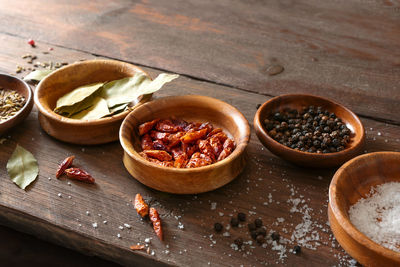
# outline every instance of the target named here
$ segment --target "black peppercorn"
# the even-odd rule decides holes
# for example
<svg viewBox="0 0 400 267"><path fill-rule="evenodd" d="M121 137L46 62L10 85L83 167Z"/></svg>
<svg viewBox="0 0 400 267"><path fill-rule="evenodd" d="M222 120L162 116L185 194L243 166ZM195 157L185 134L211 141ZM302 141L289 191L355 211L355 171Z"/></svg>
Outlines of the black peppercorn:
<svg viewBox="0 0 400 267"><path fill-rule="evenodd" d="M272 240L275 241L279 241L280 237L279 233L275 232L274 231L271 235Z"/></svg>
<svg viewBox="0 0 400 267"><path fill-rule="evenodd" d="M237 218L238 216L238 220L244 222L246 219L246 214L240 212L239 214L238 212Z"/></svg>
<svg viewBox="0 0 400 267"><path fill-rule="evenodd" d="M221 232L223 229L223 225L220 223L215 223L214 226L215 231L217 232Z"/></svg>
<svg viewBox="0 0 400 267"><path fill-rule="evenodd" d="M262 228L261 228L257 230L257 235L263 235L265 238L266 234L266 229Z"/></svg>
<svg viewBox="0 0 400 267"><path fill-rule="evenodd" d="M303 107L301 111L286 109L282 112L277 112L270 117L264 120L264 126L270 136L275 140L283 145L296 150L312 153L332 153L343 150L350 141L351 132L334 113L324 110L320 107L308 106L310 107Z"/></svg>
<svg viewBox="0 0 400 267"><path fill-rule="evenodd" d="M240 238L235 239L234 242L239 248L243 245L243 239L239 237Z"/></svg>
<svg viewBox="0 0 400 267"><path fill-rule="evenodd" d="M262 220L258 218L254 220L254 223L257 228L261 227L263 224Z"/></svg>
<svg viewBox="0 0 400 267"><path fill-rule="evenodd" d="M237 227L239 224L239 220L237 218L233 217L232 216L230 223L232 227Z"/></svg>
<svg viewBox="0 0 400 267"><path fill-rule="evenodd" d="M296 254L300 254L301 252L301 247L297 245L295 245L293 249L293 253Z"/></svg>
<svg viewBox="0 0 400 267"><path fill-rule="evenodd" d="M257 243L260 244L262 244L266 241L265 240L264 236L260 235L259 234L256 238Z"/></svg>
<svg viewBox="0 0 400 267"><path fill-rule="evenodd" d="M257 232L254 230L250 232L251 237L255 240L257 237Z"/></svg>

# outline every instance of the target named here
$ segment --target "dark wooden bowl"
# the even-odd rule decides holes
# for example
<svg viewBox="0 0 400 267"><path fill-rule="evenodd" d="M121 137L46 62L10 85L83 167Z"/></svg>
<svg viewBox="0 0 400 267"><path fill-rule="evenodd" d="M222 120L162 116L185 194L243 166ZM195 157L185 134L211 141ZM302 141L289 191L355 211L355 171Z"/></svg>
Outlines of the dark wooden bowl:
<svg viewBox="0 0 400 267"><path fill-rule="evenodd" d="M334 167L340 165L359 154L362 150L365 142L365 135L364 128L359 118L353 112L341 105L325 98L311 95L301 94L289 94L275 97L264 103L257 111L254 118L254 128L259 139L266 148L276 155L297 165L317 168ZM299 110L310 105L321 106L330 112L334 112L344 122L351 132L351 140L347 147L342 151L333 153L321 154L304 152L287 147L279 143L269 136L263 124L263 120L269 117L276 112L281 112L288 108Z"/></svg>
<svg viewBox="0 0 400 267"><path fill-rule="evenodd" d="M144 184L155 189L166 192L180 194L192 194L210 191L220 187L232 181L243 169L245 165L245 149L249 141L250 135L250 128L248 123L244 116L234 107L222 101L204 96L189 95L185 96L180 96L168 97L149 102L137 108L128 115L122 124L120 131L120 141L124 151L123 161L126 168L133 177ZM141 152L140 140L138 133L138 126L143 123L158 118L171 118L171 117L183 119L188 121L199 122L210 122L213 126L221 128L235 140L236 147L232 154L225 159L208 166L186 169L163 167L150 162L141 157L138 152Z"/></svg>
<svg viewBox="0 0 400 267"><path fill-rule="evenodd" d="M361 197L365 197L370 191L372 187L389 182L400 182L400 152L376 152L359 156L344 164L334 175L329 188L329 202L328 211L330 226L336 238L343 248L355 259L364 266L400 266L400 253L388 249L374 242L358 230L351 222L349 218L349 208L357 202Z"/></svg>
<svg viewBox="0 0 400 267"><path fill-rule="evenodd" d="M118 140L118 136L119 128L123 120L130 111L128 110L112 116L104 118L87 121L76 120L61 116L53 111L59 98L70 91L80 86L93 83L110 81L132 76L137 72L146 74L143 70L136 66L123 62L112 60L90 60L72 64L62 68L52 73L41 81L36 89L34 100L39 110L38 116L42 128L50 135L59 140L76 144L84 144L88 145L95 144L100 144ZM148 100L143 98L138 105Z"/></svg>
<svg viewBox="0 0 400 267"><path fill-rule="evenodd" d="M0 87L3 87L4 89L8 89L16 91L21 95L25 97L26 102L22 109L15 115L9 119L0 123L0 135L4 133L24 120L28 116L32 109L33 105L33 94L31 89L28 84L20 79L10 75L4 74L0 74Z"/></svg>

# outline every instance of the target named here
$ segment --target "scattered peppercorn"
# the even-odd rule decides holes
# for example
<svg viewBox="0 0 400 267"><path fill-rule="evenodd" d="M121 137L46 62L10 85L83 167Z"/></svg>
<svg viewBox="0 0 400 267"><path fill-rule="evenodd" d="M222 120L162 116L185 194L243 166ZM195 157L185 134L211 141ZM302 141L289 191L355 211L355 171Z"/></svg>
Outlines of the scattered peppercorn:
<svg viewBox="0 0 400 267"><path fill-rule="evenodd" d="M257 111L261 106L261 104L257 104L256 107Z"/></svg>
<svg viewBox="0 0 400 267"><path fill-rule="evenodd" d="M230 222L231 226L236 227L239 225L239 220L237 218L233 217L232 217Z"/></svg>
<svg viewBox="0 0 400 267"><path fill-rule="evenodd" d="M223 229L223 225L220 223L215 223L214 226L215 231L217 232L221 232Z"/></svg>
<svg viewBox="0 0 400 267"><path fill-rule="evenodd" d="M351 132L340 118L321 107L308 106L299 111L293 109L289 109L282 112L276 112L268 118L264 120L264 126L270 136L276 141L290 148L305 152L314 153L330 153L342 151L350 141Z"/></svg>
<svg viewBox="0 0 400 267"><path fill-rule="evenodd" d="M256 219L255 219L254 223L257 228L261 227L263 224L262 220L258 218Z"/></svg>
<svg viewBox="0 0 400 267"><path fill-rule="evenodd" d="M293 249L293 253L296 254L300 254L301 252L301 247L297 245L295 245Z"/></svg>
<svg viewBox="0 0 400 267"><path fill-rule="evenodd" d="M255 241L257 237L257 232L254 230L250 232L250 235Z"/></svg>
<svg viewBox="0 0 400 267"><path fill-rule="evenodd" d="M240 238L235 239L234 242L239 248L243 245L243 239L239 237Z"/></svg>
<svg viewBox="0 0 400 267"><path fill-rule="evenodd" d="M263 244L265 241L265 239L263 235L258 235L256 238L257 243L259 244Z"/></svg>
<svg viewBox="0 0 400 267"><path fill-rule="evenodd" d="M249 231L253 231L256 230L256 225L253 223L249 223L248 226Z"/></svg>
<svg viewBox="0 0 400 267"><path fill-rule="evenodd" d="M238 217L237 215L239 221L240 221L244 222L246 219L246 214L242 213L238 213Z"/></svg>
<svg viewBox="0 0 400 267"><path fill-rule="evenodd" d="M261 228L257 230L257 235L263 235L265 238L266 234L266 229L262 228Z"/></svg>
<svg viewBox="0 0 400 267"><path fill-rule="evenodd" d="M280 237L279 233L273 232L271 235L272 240L275 241L279 241Z"/></svg>

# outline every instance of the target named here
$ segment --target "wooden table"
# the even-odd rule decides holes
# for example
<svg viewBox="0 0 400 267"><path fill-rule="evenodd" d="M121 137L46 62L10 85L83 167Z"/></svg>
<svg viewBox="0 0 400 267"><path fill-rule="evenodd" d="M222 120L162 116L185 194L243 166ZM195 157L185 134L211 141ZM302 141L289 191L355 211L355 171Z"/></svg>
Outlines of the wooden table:
<svg viewBox="0 0 400 267"><path fill-rule="evenodd" d="M242 1L180 0L160 1L151 0L135 1L43 1L10 1L0 0L0 43L0 71L15 74L16 65L30 66L21 56L26 53L34 54L40 62L68 62L101 57L121 60L141 66L154 77L161 72L180 73L181 77L155 94L157 98L170 95L198 94L219 98L237 107L252 124L257 105L277 95L287 93L312 93L336 100L356 112L361 118L367 133L365 152L380 151L400 151L400 3L396 1ZM85 254L94 255L124 265L211 265L242 266L271 265L309 266L348 265L351 259L334 240L327 222L328 185L335 170L307 169L294 166L274 156L261 145L253 131L248 149L251 156L244 172L232 182L220 189L205 194L181 196L162 193L143 186L129 175L121 162L122 148L118 142L97 146L78 146L60 142L45 134L37 121L37 111L35 107L27 120L4 137L8 138L0 148L0 222L4 225ZM288 241L285 245L287 251L282 259L269 243L265 248L254 243L238 251L231 246L235 238L241 237L246 241L251 240L246 226L216 234L213 230L213 223L221 222L226 226L239 211L247 214L247 222L261 217L268 231L280 232L282 239L290 239L297 226L309 222L312 228L305 236L320 239L310 243L316 250L304 248L299 256L288 252L297 242ZM15 186L7 176L5 165L17 143L31 151L39 161L40 173L37 180L26 192ZM130 201L139 192L161 211L165 233L165 242L158 242L150 226L138 219ZM71 153L97 180L96 187L54 178L54 172L59 162ZM151 236L150 250L154 255L128 249L130 245L143 242ZM272 65L284 66L284 72L272 76L267 73ZM24 240L16 234L1 240L5 248L12 238ZM39 250L36 257L47 257L49 266L54 259ZM31 48L26 42L31 37L37 42L37 48ZM132 229L119 229L124 223L130 224ZM289 212L295 206L304 212ZM82 263L82 257L75 257L75 263ZM26 75L26 71L15 75L19 77ZM311 218L302 214L307 210ZM296 206L295 199L303 201ZM98 228L91 227L97 221Z"/></svg>

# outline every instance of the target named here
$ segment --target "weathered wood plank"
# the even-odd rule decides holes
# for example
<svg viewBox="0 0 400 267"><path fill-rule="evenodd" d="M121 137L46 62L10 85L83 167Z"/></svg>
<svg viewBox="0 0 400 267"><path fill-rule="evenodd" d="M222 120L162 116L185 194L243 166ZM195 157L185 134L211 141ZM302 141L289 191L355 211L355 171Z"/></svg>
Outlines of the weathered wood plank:
<svg viewBox="0 0 400 267"><path fill-rule="evenodd" d="M223 188L207 193L194 196L180 196L162 193L145 187L129 176L122 163L122 149L118 143L96 146L79 146L62 143L46 135L39 126L36 107L25 122L7 134L7 140L0 148L0 214L1 222L53 242L87 253L98 255L125 265L136 263L154 263L185 266L189 265L202 266L209 264L226 266L239 265L279 264L316 266L344 264L349 259L332 238L327 222L328 185L335 170L313 170L296 167L279 159L263 148L253 132L248 150L249 162L243 174ZM315 250L304 249L300 257L287 252L287 257L280 261L276 251L272 251L270 244L265 248L255 245L246 245L244 251L236 251L231 248L234 239L240 236L246 241L251 239L245 227L227 230L231 236L226 237L221 234L215 234L212 228L215 221L229 224L230 216L240 211L247 213L248 221L261 217L268 230L278 231L282 237L289 239L296 226L303 221L303 214L289 212L293 205L287 201L295 198L304 199L303 208L309 207L314 229L319 236L321 245ZM251 124L258 103L265 101L270 97L187 78L183 76L157 93L156 97L171 95L198 94L219 98L239 108ZM0 71L12 72L16 64L24 64L19 55L34 51L40 61L70 61L93 57L87 54L57 47L46 56L39 53L47 47L40 42L35 50L19 45L23 40L15 37L0 35L0 41L9 44L11 48L0 51ZM20 190L9 179L5 169L6 162L17 143L31 151L38 159L40 171L37 181L26 191ZM400 127L363 118L368 137L366 151L400 150ZM165 230L165 243L158 242L150 226L138 219L131 203L133 196L140 191L162 214ZM86 168L96 179L98 185L94 186L72 181L70 186L67 179L54 179L54 173L60 161L70 154L76 155L76 163ZM129 245L143 242L147 237L152 237L150 248L155 251L154 257L142 252L130 252ZM132 229L118 229L125 223L131 224ZM159 71L145 68L154 77ZM216 208L211 210L212 202L216 202ZM95 222L99 223L96 229L91 225ZM295 244L288 242L287 250ZM184 225L184 229L178 228L180 222ZM116 237L119 232L122 238Z"/></svg>
<svg viewBox="0 0 400 267"><path fill-rule="evenodd" d="M153 0L133 1L116 0L104 2L60 1L2 1L0 31L64 46L165 70L268 95L298 92L318 94L341 102L359 114L400 123L400 105L400 54L399 50L400 36L400 5L394 1L364 0L342 1L217 1L208 0L200 1L157 1ZM281 64L285 69L283 73L270 77L265 71L272 64Z"/></svg>

